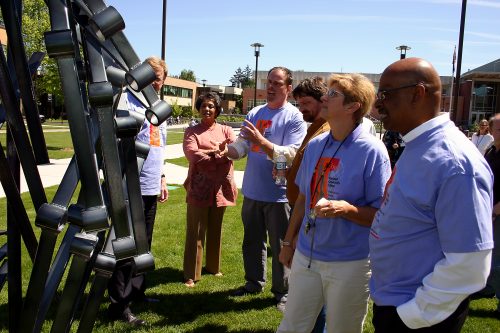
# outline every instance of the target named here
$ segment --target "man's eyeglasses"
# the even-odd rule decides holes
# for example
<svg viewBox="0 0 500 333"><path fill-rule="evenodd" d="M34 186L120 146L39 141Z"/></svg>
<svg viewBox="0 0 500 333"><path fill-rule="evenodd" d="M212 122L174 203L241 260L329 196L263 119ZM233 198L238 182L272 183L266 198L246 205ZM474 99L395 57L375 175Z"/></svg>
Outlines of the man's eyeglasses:
<svg viewBox="0 0 500 333"><path fill-rule="evenodd" d="M403 89L415 87L421 85L423 86L424 84L423 82L419 82L419 83L412 84L394 88L383 90L379 90L376 94L376 98L378 101L382 101L386 99L388 94L391 92L392 92Z"/></svg>
<svg viewBox="0 0 500 333"><path fill-rule="evenodd" d="M327 96L330 98L332 98L336 96L344 96L345 98L345 95L339 91L334 89L329 89L327 92Z"/></svg>

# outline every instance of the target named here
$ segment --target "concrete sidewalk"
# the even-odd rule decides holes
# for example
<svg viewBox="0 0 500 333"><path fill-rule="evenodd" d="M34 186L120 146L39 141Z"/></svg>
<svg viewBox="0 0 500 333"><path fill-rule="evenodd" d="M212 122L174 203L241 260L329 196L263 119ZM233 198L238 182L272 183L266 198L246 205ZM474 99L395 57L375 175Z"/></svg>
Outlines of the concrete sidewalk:
<svg viewBox="0 0 500 333"><path fill-rule="evenodd" d="M51 164L42 165L38 166L39 173L44 187L48 187L61 184L60 183L71 159L59 159L57 160L50 160ZM179 166L169 163L165 163L165 172L168 184L181 185L183 184L187 176L187 168ZM182 144L176 144L174 145L168 145L166 149L166 156L170 159L182 157L184 156L182 148ZM238 187L241 188L243 177L243 171L235 171L235 181ZM21 193L29 191L24 175L21 170ZM6 197L2 187L0 185L0 197Z"/></svg>

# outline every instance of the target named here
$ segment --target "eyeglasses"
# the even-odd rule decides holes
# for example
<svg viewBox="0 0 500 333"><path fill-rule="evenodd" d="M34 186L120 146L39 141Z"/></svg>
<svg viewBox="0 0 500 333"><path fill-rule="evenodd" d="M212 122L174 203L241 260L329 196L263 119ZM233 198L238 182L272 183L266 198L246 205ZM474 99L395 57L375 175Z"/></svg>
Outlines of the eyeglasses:
<svg viewBox="0 0 500 333"><path fill-rule="evenodd" d="M379 90L376 94L376 97L377 101L382 101L386 99L388 94L388 93L403 89L415 87L421 85L423 86L424 84L423 82L419 82L414 84L408 85L403 86L390 89L383 90Z"/></svg>
<svg viewBox="0 0 500 333"><path fill-rule="evenodd" d="M332 98L336 96L344 96L345 98L345 95L339 91L336 90L332 88L327 91L327 96L330 98Z"/></svg>

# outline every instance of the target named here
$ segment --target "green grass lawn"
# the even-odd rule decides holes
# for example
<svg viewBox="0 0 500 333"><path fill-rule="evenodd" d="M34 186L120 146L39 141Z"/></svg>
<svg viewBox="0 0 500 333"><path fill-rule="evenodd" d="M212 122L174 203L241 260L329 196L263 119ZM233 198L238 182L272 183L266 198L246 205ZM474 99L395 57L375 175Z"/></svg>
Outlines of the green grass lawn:
<svg viewBox="0 0 500 333"><path fill-rule="evenodd" d="M184 130L182 129L168 129L167 132L167 145L178 144L183 142L184 134Z"/></svg>
<svg viewBox="0 0 500 333"><path fill-rule="evenodd" d="M54 159L70 158L74 155L74 151L70 133L66 131L64 132L59 132L45 131L44 135L47 147L49 158ZM173 129L168 131L167 138L167 145L182 143L184 134L183 129ZM56 130L61 128L54 126L63 126L62 129L69 128L66 120L63 125L57 120L51 122L48 120L43 127L44 130L50 129L51 130ZM5 131L0 131L0 141L5 152L6 146L6 136Z"/></svg>
<svg viewBox="0 0 500 333"><path fill-rule="evenodd" d="M46 119L46 120L42 125L43 128L69 128L68 120L54 119Z"/></svg>
<svg viewBox="0 0 500 333"><path fill-rule="evenodd" d="M165 161L179 166L188 167L189 165L188 160L184 157L178 157L180 158L170 159L166 159ZM234 170L237 171L244 171L245 169L247 159L245 158L238 160L234 161Z"/></svg>
<svg viewBox="0 0 500 333"><path fill-rule="evenodd" d="M281 313L275 309L269 284L263 293L236 298L229 296L230 291L240 286L244 280L241 246L243 233L240 217L241 196L236 207L228 207L224 218L222 242L222 259L221 270L225 276L203 275L201 281L197 283L195 288L189 289L182 284L182 266L185 231L185 193L182 187L170 190L170 198L168 202L159 206L155 227L152 250L155 257L156 270L148 274L148 286L147 295L159 299L160 303L133 304L132 309L139 317L148 321L149 326L140 330L134 329L121 322L111 322L106 319L107 297L103 300L95 326L94 332L187 332L191 333L218 332L275 332L282 317ZM462 332L487 333L500 332L500 321L491 317L496 305L494 298L472 301L470 314ZM7 287L0 292L0 332L7 332L8 323ZM31 264L23 248L23 288L25 294L30 274ZM5 198L1 198L0 206L0 229L5 229ZM43 328L43 332L49 332L51 327L55 311L54 305ZM32 221L34 213L28 194L22 194ZM373 332L370 310L365 324L364 333ZM50 199L55 194L55 186L47 190L47 195ZM78 321L74 322L71 332L76 332ZM268 281L270 281L270 257L268 263ZM40 229L34 228L38 236Z"/></svg>
<svg viewBox="0 0 500 333"><path fill-rule="evenodd" d="M72 143L71 136L69 132L45 132L44 135L47 148L49 156L49 158L54 159L70 158L74 155L74 151ZM0 135L0 141L5 152L6 146L6 135L3 131Z"/></svg>

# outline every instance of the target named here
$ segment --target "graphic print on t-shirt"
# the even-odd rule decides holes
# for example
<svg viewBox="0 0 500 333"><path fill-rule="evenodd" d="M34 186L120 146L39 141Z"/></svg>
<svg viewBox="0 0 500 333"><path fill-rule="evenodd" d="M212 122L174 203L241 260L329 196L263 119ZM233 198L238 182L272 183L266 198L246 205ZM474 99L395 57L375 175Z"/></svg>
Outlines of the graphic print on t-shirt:
<svg viewBox="0 0 500 333"><path fill-rule="evenodd" d="M266 137L265 132L266 129L271 127L272 123L272 120L265 120L259 119L256 124L255 126L261 134L265 137ZM259 145L252 143L251 146L251 151L256 152L263 152Z"/></svg>
<svg viewBox="0 0 500 333"><path fill-rule="evenodd" d="M385 186L382 200L382 204L386 203L387 195L389 188L393 182L395 174L396 174L396 167L395 165L392 171L391 175Z"/></svg>
<svg viewBox="0 0 500 333"><path fill-rule="evenodd" d="M150 146L159 147L161 146L160 139L160 134L159 127L151 124L150 127Z"/></svg>
<svg viewBox="0 0 500 333"><path fill-rule="evenodd" d="M382 202L380 209L378 210L374 218L370 231L370 235L376 239L380 239L381 238L379 232L379 223L380 217L384 215L384 211L382 208L386 205L388 200L390 200L388 193L389 189L392 184L393 183L396 172L396 166L394 166L390 177L385 186Z"/></svg>
<svg viewBox="0 0 500 333"><path fill-rule="evenodd" d="M325 199L334 200L336 199L335 191L335 187L340 184L340 159L336 158L322 157L317 164L312 177L311 182L311 191L315 191L315 193L311 193L311 208L315 206L316 202L320 199L324 197ZM319 179L324 169L324 175L321 180ZM320 180L320 184L316 183Z"/></svg>

